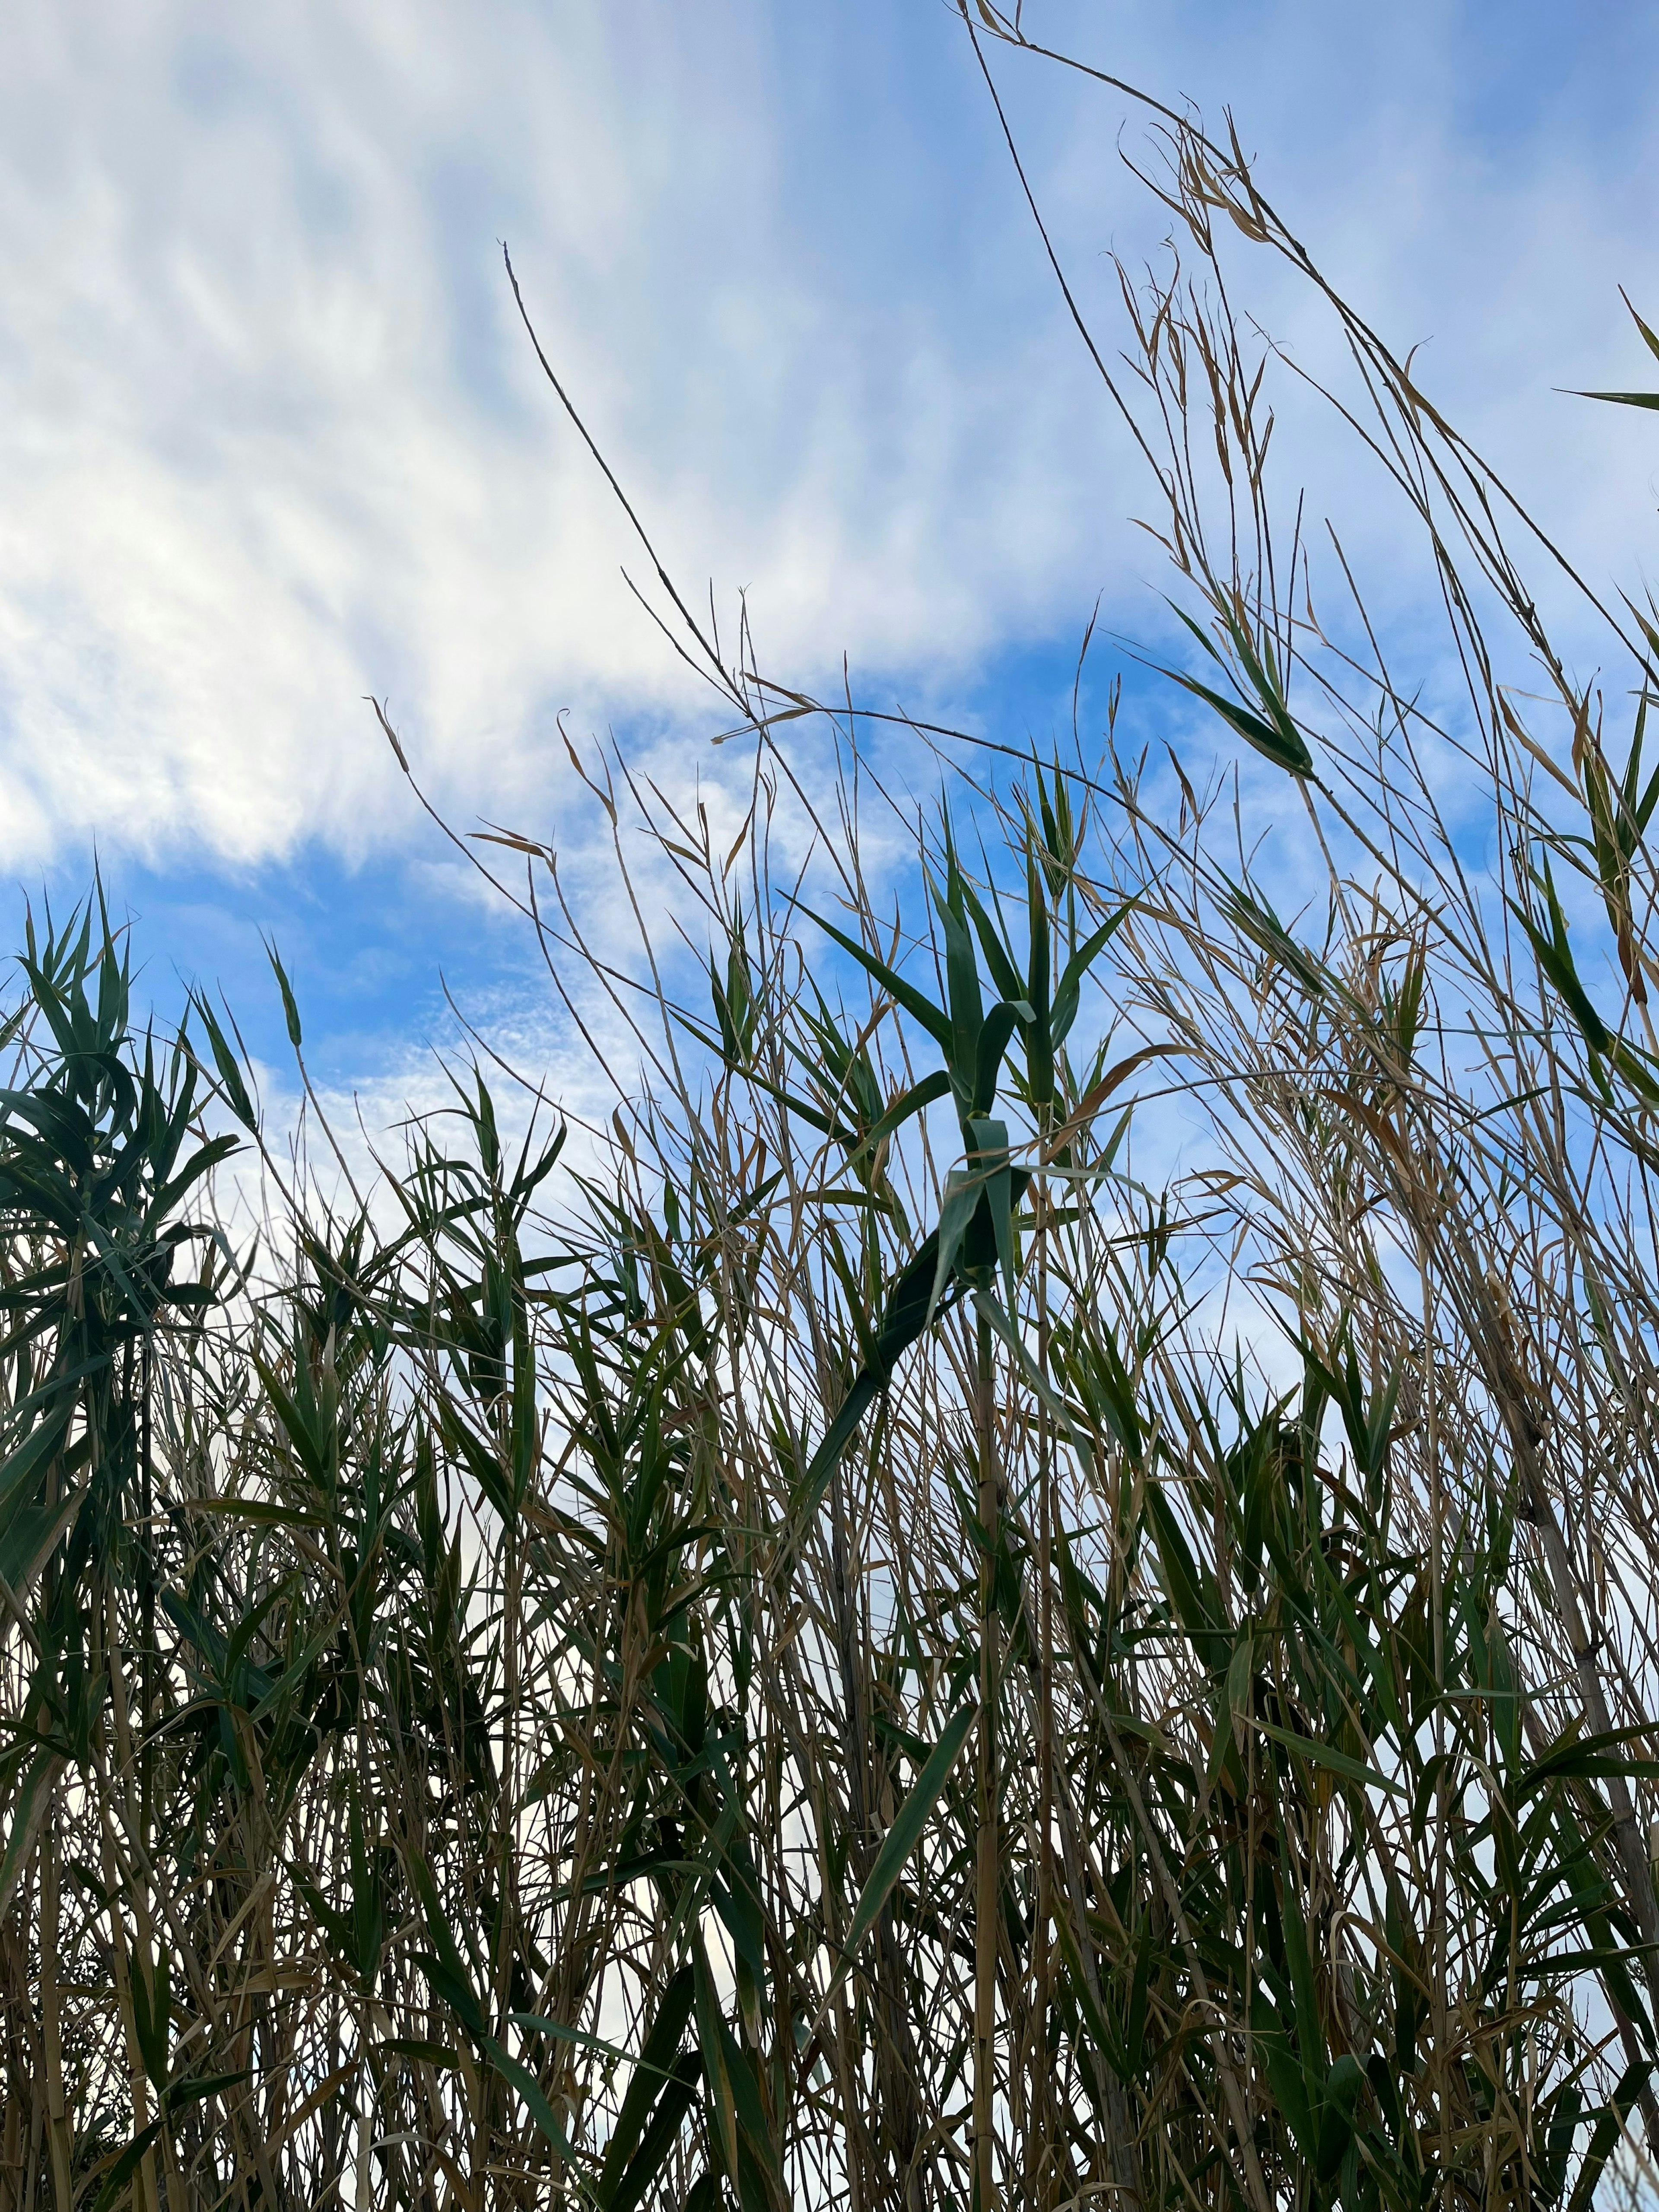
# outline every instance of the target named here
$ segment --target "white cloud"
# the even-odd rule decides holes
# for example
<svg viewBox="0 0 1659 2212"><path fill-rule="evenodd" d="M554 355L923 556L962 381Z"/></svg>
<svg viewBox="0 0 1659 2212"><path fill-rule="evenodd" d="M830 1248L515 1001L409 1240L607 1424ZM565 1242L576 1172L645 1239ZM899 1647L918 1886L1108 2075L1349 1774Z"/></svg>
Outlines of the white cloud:
<svg viewBox="0 0 1659 2212"><path fill-rule="evenodd" d="M1120 594L1152 562L1122 519L1147 502L1056 307L961 40L943 8L685 10L665 0L589 0L460 11L428 0L240 10L29 0L9 16L0 106L0 861L29 863L88 833L155 859L187 844L246 862L321 837L349 856L408 836L413 819L361 695L388 692L443 801L464 812L544 807L563 765L551 718L644 716L661 743L701 702L617 579L637 553L518 332L494 241L507 234L548 344L683 579L751 590L763 641L781 665L827 676L843 650L928 698L1012 641L1073 627L1103 583ZM1650 501L1638 423L1547 397L1549 386L1639 374L1613 287L1659 274L1644 214L1655 153L1632 88L1659 75L1639 19L1501 129L1468 111L1470 26L1427 6L1370 18L1285 4L1255 11L1140 7L1046 9L1057 37L1159 88L1234 100L1273 194L1393 334L1435 336L1428 374L1607 568L1629 562ZM1109 316L1103 247L1153 245L1159 232L1116 164L1117 111L1051 74L1006 58L997 66L1073 267ZM1267 319L1319 359L1305 308L1267 285ZM1305 453L1340 493L1334 447L1310 431Z"/></svg>

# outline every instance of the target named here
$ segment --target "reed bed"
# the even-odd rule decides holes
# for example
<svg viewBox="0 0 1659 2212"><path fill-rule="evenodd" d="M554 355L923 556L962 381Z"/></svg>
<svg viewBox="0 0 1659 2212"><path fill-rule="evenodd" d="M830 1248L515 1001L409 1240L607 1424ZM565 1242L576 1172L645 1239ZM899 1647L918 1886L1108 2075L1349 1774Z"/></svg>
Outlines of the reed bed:
<svg viewBox="0 0 1659 2212"><path fill-rule="evenodd" d="M920 818L887 780L891 725L763 676L745 631L732 658L659 570L660 611L753 765L738 836L596 755L580 763L642 931L635 959L594 948L537 836L489 833L566 1006L616 1081L607 1126L507 1117L500 1076L459 1067L451 1110L415 1123L363 1201L268 1147L233 1025L204 995L165 1042L137 1021L126 941L100 903L27 929L0 1108L5 1454L0 1474L0 2202L20 2208L489 2207L1221 2208L1585 2207L1649 2188L1659 1976L1655 1212L1659 1071L1646 714L1659 643L1648 610L1598 605L1281 225L1237 152L1168 115L1152 167L1182 255L1153 286L1124 278L1127 362L1095 359L1141 443L1189 651L1170 669L1318 861L1291 903L1251 854L1261 794L1109 733L1046 756L932 729L945 796ZM1280 520L1265 409L1289 374L1234 316L1232 254L1279 256L1322 292L1352 348L1351 434L1419 528L1438 627L1413 649L1462 688L1397 680L1340 547ZM1513 544L1601 627L1604 675L1586 690L1555 652ZM270 1220L255 1249L222 1201L238 1165L262 1172ZM1180 1164L1149 1181L1146 1121L1181 1115ZM981 5L987 81L1024 34ZM871 881L872 822L913 864Z"/></svg>

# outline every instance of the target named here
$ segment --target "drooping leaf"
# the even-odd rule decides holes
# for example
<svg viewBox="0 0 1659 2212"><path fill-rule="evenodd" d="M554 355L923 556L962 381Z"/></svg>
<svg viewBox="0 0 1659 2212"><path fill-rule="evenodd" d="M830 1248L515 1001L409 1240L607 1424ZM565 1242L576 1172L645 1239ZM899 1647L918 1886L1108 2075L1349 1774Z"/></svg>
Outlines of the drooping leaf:
<svg viewBox="0 0 1659 2212"><path fill-rule="evenodd" d="M949 1720L908 1792L861 1888L848 1927L842 1954L820 2011L851 1968L860 1946L869 1932L921 1839L978 1715L978 1707L966 1704Z"/></svg>

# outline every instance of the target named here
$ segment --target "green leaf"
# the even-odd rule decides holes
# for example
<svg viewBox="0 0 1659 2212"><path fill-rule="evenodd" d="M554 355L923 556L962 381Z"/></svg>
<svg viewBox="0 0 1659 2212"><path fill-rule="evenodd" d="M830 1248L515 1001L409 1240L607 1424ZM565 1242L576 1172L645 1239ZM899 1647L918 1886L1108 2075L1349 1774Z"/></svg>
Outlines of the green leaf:
<svg viewBox="0 0 1659 2212"><path fill-rule="evenodd" d="M1009 1316L996 1298L987 1291L975 1291L975 1308L1012 1353L1024 1378L1047 1409L1060 1425L1084 1466L1092 1466L1096 1459L1092 1446L1077 1425L1071 1408L1040 1370Z"/></svg>
<svg viewBox="0 0 1659 2212"><path fill-rule="evenodd" d="M0 1865L0 1915L7 1911L40 1820L48 1808L52 1794L64 1764L64 1754L49 1746L44 1746L36 1753L14 1802L11 1830Z"/></svg>
<svg viewBox="0 0 1659 2212"><path fill-rule="evenodd" d="M1611 2100L1598 2118L1576 2183L1568 2212L1589 2212L1602 2172L1622 2133L1626 2118L1635 2109L1653 2071L1653 2060L1643 2057L1632 2062L1621 2077Z"/></svg>
<svg viewBox="0 0 1659 2212"><path fill-rule="evenodd" d="M688 1965L677 1971L661 1996L657 2013L633 2071L606 2148L599 2183L599 2196L609 2212L622 2212L627 2184L638 2184L633 2203L653 2177L636 2175L632 2160L653 2109L670 2095L669 2083L682 2078L676 2071L677 2057L695 1999L695 1972Z"/></svg>
<svg viewBox="0 0 1659 2212"><path fill-rule="evenodd" d="M191 1507L212 1517L267 1526L289 1527L315 1530L325 1528L329 1524L325 1516L293 1508L272 1500L246 1498L222 1493L204 1495L189 1501Z"/></svg>
<svg viewBox="0 0 1659 2212"><path fill-rule="evenodd" d="M297 1053L301 1049L302 1042L301 1019L295 995L273 941L266 940L267 955L279 986L290 1043Z"/></svg>
<svg viewBox="0 0 1659 2212"><path fill-rule="evenodd" d="M1249 1717L1254 1648L1250 1634L1241 1632L1234 1646L1217 1708L1216 1723L1207 1776L1208 1784L1212 1787L1224 1767L1229 1752L1243 1737L1243 1725Z"/></svg>
<svg viewBox="0 0 1659 2212"><path fill-rule="evenodd" d="M1316 2129L1304 2069L1298 2063L1291 2033L1259 1983L1251 1996L1251 2021L1253 2037L1264 2061L1273 2096L1299 2151L1311 2161L1316 2151Z"/></svg>
<svg viewBox="0 0 1659 2212"><path fill-rule="evenodd" d="M420 1900L428 1930L436 1948L438 1957L419 1953L412 1955L430 1984L455 2013L475 2040L482 2045L487 2037L483 2011L440 1901L430 1870L417 1855L410 1851L404 1861Z"/></svg>
<svg viewBox="0 0 1659 2212"><path fill-rule="evenodd" d="M796 1510L805 1514L813 1511L836 1465L851 1441L862 1418L889 1379L898 1357L925 1332L932 1312L931 1292L935 1276L939 1238L937 1230L926 1237L891 1285L869 1363L861 1370L815 1453L803 1480Z"/></svg>
<svg viewBox="0 0 1659 2212"><path fill-rule="evenodd" d="M205 1028L220 1082L231 1110L252 1133L258 1133L258 1120L244 1082L240 1067L208 1000L203 993L191 994L191 1002Z"/></svg>
<svg viewBox="0 0 1659 2212"><path fill-rule="evenodd" d="M726 2060L726 2034L700 1935L696 1938L694 1955L695 2006L704 2078L710 2101L717 2144L723 2166L735 2190L738 2163L738 2124L735 2087Z"/></svg>
<svg viewBox="0 0 1659 2212"><path fill-rule="evenodd" d="M1649 350L1656 358L1659 358L1659 336L1651 329L1635 308L1628 295L1620 285L1620 295Z"/></svg>
<svg viewBox="0 0 1659 2212"><path fill-rule="evenodd" d="M1067 961L1054 992L1049 1028L1050 1049L1058 1050L1071 1030L1079 1008L1081 982L1096 958L1134 908L1136 901L1126 902L1078 948Z"/></svg>
<svg viewBox="0 0 1659 2212"><path fill-rule="evenodd" d="M873 1925L904 1867L919 1842L977 1717L977 1705L964 1705L947 1723L928 1759L908 1791L859 1895L840 1960L819 2014L849 1970L859 1947Z"/></svg>
<svg viewBox="0 0 1659 2212"><path fill-rule="evenodd" d="M1277 729L1253 712L1176 670L1164 668L1159 672L1209 705L1256 750L1292 775L1304 779L1313 775L1314 763L1304 742L1288 720L1284 729Z"/></svg>
<svg viewBox="0 0 1659 2212"><path fill-rule="evenodd" d="M1324 2071L1325 2039L1317 2001L1316 1980L1297 1878L1293 1872L1285 1879L1280 1894L1281 1924L1291 1988L1296 2046L1307 2097L1310 2121L1316 2126L1321 2101L1322 2076Z"/></svg>
<svg viewBox="0 0 1659 2212"><path fill-rule="evenodd" d="M392 2038L384 2040L378 2047L445 2070L453 2070L459 2063L454 2051L447 2046L421 2039Z"/></svg>
<svg viewBox="0 0 1659 2212"><path fill-rule="evenodd" d="M1026 998L1033 1011L1025 1035L1027 1071L1031 1097L1042 1123L1045 1109L1052 1105L1054 1086L1054 1051L1050 998L1050 933L1043 877L1036 855L1035 837L1028 835L1027 868L1029 957Z"/></svg>
<svg viewBox="0 0 1659 2212"><path fill-rule="evenodd" d="M673 2150L683 2120L695 2101L697 2086L703 2075L701 2055L694 2052L683 2056L653 2108L637 2149L606 2191L602 2182L599 2195L605 2212L631 2212L655 2182Z"/></svg>
<svg viewBox="0 0 1659 2212"><path fill-rule="evenodd" d="M1623 392L1574 390L1571 396L1588 397L1596 400L1652 410L1659 410L1659 392Z"/></svg>
<svg viewBox="0 0 1659 2212"><path fill-rule="evenodd" d="M21 1599L83 1503L88 1492L84 1487L69 1492L55 1510L36 1505L23 1506L13 1515L0 1541L0 1580L16 1599Z"/></svg>
<svg viewBox="0 0 1659 2212"><path fill-rule="evenodd" d="M908 1012L948 1054L951 1042L951 1024L944 1012L884 963L860 945L804 906L801 910L863 968L899 1006Z"/></svg>
<svg viewBox="0 0 1659 2212"><path fill-rule="evenodd" d="M925 1333L949 1284L951 1270L939 1267L942 1226L929 1234L891 1285L871 1354L814 1455L795 1498L796 1511L804 1514L814 1510L834 1468L851 1442L864 1415L889 1382L900 1355ZM1030 1183L1029 1170L1000 1170L1009 1175L1010 1212ZM967 1210L963 1234L971 1224L987 1179L981 1176L969 1194L974 1203L961 1200L957 1211Z"/></svg>
<svg viewBox="0 0 1659 2212"><path fill-rule="evenodd" d="M1014 1296L1013 1180L1006 1125L999 1120L974 1117L966 1124L972 1147L970 1157L977 1158L984 1182L984 1207L993 1231L996 1261L1001 1269L1008 1303L1012 1308Z"/></svg>
<svg viewBox="0 0 1659 2212"><path fill-rule="evenodd" d="M94 2203L92 2212L110 2212L170 2118L191 2104L200 2101L246 2079L249 2069L236 2072L186 2080L173 2086L164 2095L159 2116L131 2139L113 2164Z"/></svg>
<svg viewBox="0 0 1659 2212"><path fill-rule="evenodd" d="M589 2050L644 2072L648 2076L666 2078L672 2069L669 2065L653 2060L647 2052L637 2057L618 2045L546 2016L515 2011L509 2015L514 2024L528 2032L541 2033L580 2049ZM678 2031L669 2054L671 2060L678 2050ZM682 1969L687 1985L689 2011L690 1969Z"/></svg>
<svg viewBox="0 0 1659 2212"><path fill-rule="evenodd" d="M539 2130L559 2154L562 2165L573 2166L577 2157L535 2076L495 2039L487 2035L479 2038L481 2047L493 2067L514 2087L526 2106Z"/></svg>
<svg viewBox="0 0 1659 2212"><path fill-rule="evenodd" d="M970 1107L974 1115L988 1115L994 1103L1001 1061L1017 1023L1035 1018L1030 1003L1018 999L999 1001L987 1016L979 1034Z"/></svg>
<svg viewBox="0 0 1659 2212"><path fill-rule="evenodd" d="M1297 1755L1358 1784L1376 1788L1405 1800L1410 1794L1405 1787L1333 1746L1299 1735L1257 1717L1250 1724Z"/></svg>
<svg viewBox="0 0 1659 2212"><path fill-rule="evenodd" d="M108 2212L119 2200L126 2186L165 2124L165 2113L150 2123L131 2140L110 2170L94 2203L92 2212Z"/></svg>
<svg viewBox="0 0 1659 2212"><path fill-rule="evenodd" d="M248 2079L252 2069L246 2069L206 2076L188 2077L174 2081L166 2093L164 2101L167 2116L172 2117L191 2105L219 2094Z"/></svg>
<svg viewBox="0 0 1659 2212"><path fill-rule="evenodd" d="M922 1079L892 1104L866 1132L851 1156L852 1162L875 1153L883 1141L895 1133L903 1123L927 1106L950 1095L951 1086L948 1074L941 1069Z"/></svg>
<svg viewBox="0 0 1659 2212"><path fill-rule="evenodd" d="M164 2089L167 2081L171 2014L170 1961L164 1946L153 1965L146 1961L135 1947L129 1953L130 1984L135 2029L145 2071L158 2093Z"/></svg>
<svg viewBox="0 0 1659 2212"><path fill-rule="evenodd" d="M923 1324L930 1323L953 1273L963 1244L985 1194L987 1177L982 1170L960 1166L948 1170L936 1239L936 1265Z"/></svg>
<svg viewBox="0 0 1659 2212"><path fill-rule="evenodd" d="M0 1511L15 1498L25 1494L42 1472L61 1443L76 1410L76 1398L67 1393L59 1407L33 1426L24 1439L0 1467Z"/></svg>
<svg viewBox="0 0 1659 2212"><path fill-rule="evenodd" d="M963 880L948 842L949 830L947 820L947 886L944 895L930 882L930 888L945 938L945 962L951 1030L945 1056L959 1099L968 1107L984 1016L977 960L963 900Z"/></svg>
<svg viewBox="0 0 1659 2212"><path fill-rule="evenodd" d="M996 988L1004 1001L1015 1002L1025 995L1017 971L993 921L971 885L963 879L961 887L963 902L972 922Z"/></svg>
<svg viewBox="0 0 1659 2212"><path fill-rule="evenodd" d="M1095 2002L1084 1967L1079 1942L1062 1888L1053 1899L1054 1928L1079 2013L1099 2053L1121 2079L1127 2079L1122 2044Z"/></svg>
<svg viewBox="0 0 1659 2212"><path fill-rule="evenodd" d="M1160 1480L1152 1480L1146 1485L1144 1504L1147 1522L1155 1541L1158 1568L1176 1619L1192 1644L1196 1656L1206 1668L1218 1668L1229 1661L1231 1650L1212 1577L1194 1558Z"/></svg>
<svg viewBox="0 0 1659 2212"><path fill-rule="evenodd" d="M1568 941L1565 922L1552 881L1547 881L1547 896L1552 922L1552 930L1547 936L1513 898L1505 901L1520 923L1546 975L1571 1011L1592 1051L1605 1055L1612 1041L1612 1035L1593 1006L1579 978Z"/></svg>
<svg viewBox="0 0 1659 2212"><path fill-rule="evenodd" d="M221 1162L240 1148L240 1140L227 1132L201 1146L181 1172L156 1192L147 1212L150 1224L158 1227L173 1213L186 1192Z"/></svg>
<svg viewBox="0 0 1659 2212"><path fill-rule="evenodd" d="M1644 1738L1650 1732L1644 1728L1632 1728L1560 1741L1522 1770L1515 1784L1511 1798L1517 1808L1529 1795L1549 1781L1563 1778L1651 1778L1659 1773L1659 1764L1630 1756L1626 1748L1632 1738Z"/></svg>

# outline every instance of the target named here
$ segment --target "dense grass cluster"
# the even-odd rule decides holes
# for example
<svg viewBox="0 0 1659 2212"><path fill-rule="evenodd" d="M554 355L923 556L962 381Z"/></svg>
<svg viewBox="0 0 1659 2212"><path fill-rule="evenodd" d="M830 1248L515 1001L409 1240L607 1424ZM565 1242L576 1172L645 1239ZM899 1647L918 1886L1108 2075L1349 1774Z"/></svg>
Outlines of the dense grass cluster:
<svg viewBox="0 0 1659 2212"><path fill-rule="evenodd" d="M234 1034L204 995L165 1042L135 1021L126 944L100 904L28 933L0 1096L0 2203L20 2208L489 2207L1223 2208L1562 2207L1644 2186L1659 2040L1659 1904L1647 1840L1659 1773L1658 1072L1645 714L1659 639L1641 615L1595 608L1617 688L1573 682L1501 537L1502 491L1370 331L1334 299L1370 412L1352 427L1424 531L1462 696L1432 718L1351 604L1327 624L1300 533L1275 535L1260 368L1231 319L1213 223L1319 280L1236 155L1176 127L1161 179L1194 271L1124 295L1135 344L1115 399L1138 427L1199 658L1176 675L1255 753L1323 873L1288 900L1252 866L1238 795L1121 747L1012 760L936 732L953 786L891 892L866 877L884 726L730 664L672 593L666 610L752 746L753 785L734 843L618 771L588 770L594 799L678 884L683 943L591 957L538 842L516 840L559 987L629 1040L608 1126L506 1127L476 1070L362 1198L268 1152ZM1183 1102L1185 1164L1164 1188L1136 1173L1135 1116ZM815 743L842 763L827 810L798 766ZM228 1175L267 1209L261 1238L235 1233ZM783 822L811 868L785 879L772 840Z"/></svg>

